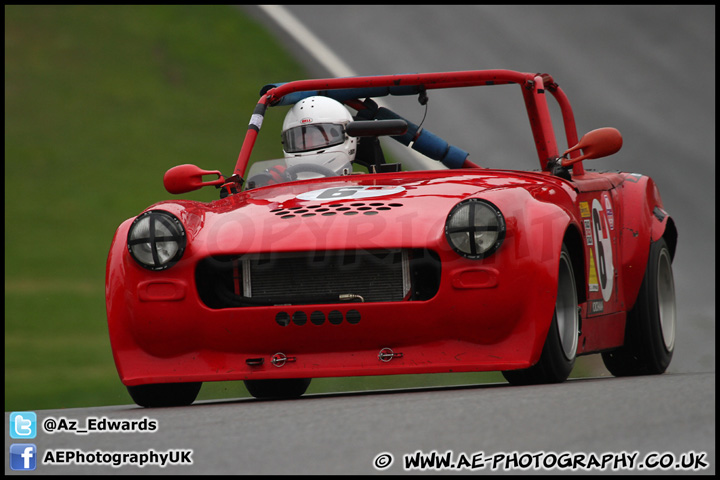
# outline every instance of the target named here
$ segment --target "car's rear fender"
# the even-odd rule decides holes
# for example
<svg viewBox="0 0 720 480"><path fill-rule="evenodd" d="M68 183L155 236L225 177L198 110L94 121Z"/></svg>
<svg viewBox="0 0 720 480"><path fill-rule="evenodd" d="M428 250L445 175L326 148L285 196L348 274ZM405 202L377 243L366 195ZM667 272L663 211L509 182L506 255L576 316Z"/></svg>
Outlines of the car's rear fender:
<svg viewBox="0 0 720 480"><path fill-rule="evenodd" d="M648 259L650 244L664 237L674 258L678 234L674 221L664 209L658 188L653 180L649 177L637 174L628 174L625 181L618 189L622 197L621 203L622 213L621 247L622 257L622 270L624 289L624 297L627 303L625 307L628 311L634 306L644 275Z"/></svg>

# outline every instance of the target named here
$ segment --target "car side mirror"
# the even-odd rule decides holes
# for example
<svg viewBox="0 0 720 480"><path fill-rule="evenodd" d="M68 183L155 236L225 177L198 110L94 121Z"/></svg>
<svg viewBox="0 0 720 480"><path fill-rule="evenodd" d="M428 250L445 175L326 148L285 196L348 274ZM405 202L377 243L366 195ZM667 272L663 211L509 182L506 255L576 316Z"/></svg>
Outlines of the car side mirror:
<svg viewBox="0 0 720 480"><path fill-rule="evenodd" d="M167 191L172 194L180 194L185 193L199 189L203 187L212 185L219 186L226 182L220 171L214 171L204 170L194 165L188 164L184 164L169 169L165 174L163 180L164 185ZM202 177L206 175L218 175L218 179L204 182Z"/></svg>
<svg viewBox="0 0 720 480"><path fill-rule="evenodd" d="M352 137L368 137L388 135L393 136L398 136L403 135L407 132L408 126L407 121L400 119L385 119L383 120L362 120L349 122L346 128L346 133Z"/></svg>
<svg viewBox="0 0 720 480"><path fill-rule="evenodd" d="M610 127L604 127L589 132L583 136L577 144L564 152L561 163L562 167L567 167L586 159L595 159L605 157L613 154L621 149L623 142L622 136L617 129ZM568 154L577 150L581 150L583 154L578 157L569 159Z"/></svg>

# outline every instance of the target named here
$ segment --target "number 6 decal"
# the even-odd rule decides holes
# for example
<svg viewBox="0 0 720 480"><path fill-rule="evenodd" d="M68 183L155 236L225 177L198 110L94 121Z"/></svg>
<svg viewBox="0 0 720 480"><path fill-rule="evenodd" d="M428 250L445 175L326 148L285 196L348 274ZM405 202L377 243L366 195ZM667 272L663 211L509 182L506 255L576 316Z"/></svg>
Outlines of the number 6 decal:
<svg viewBox="0 0 720 480"><path fill-rule="evenodd" d="M339 187L337 188L330 188L324 190L315 197L319 200L330 199L351 198L358 193L358 191L362 190L362 187Z"/></svg>
<svg viewBox="0 0 720 480"><path fill-rule="evenodd" d="M610 234L607 216L600 202L595 198L592 203L592 228L595 241L594 243L595 253L597 259L596 266L601 289L604 301L608 302L612 296L614 273L613 260L612 241Z"/></svg>
<svg viewBox="0 0 720 480"><path fill-rule="evenodd" d="M298 195L297 198L301 200L330 200L365 199L386 196L399 193L404 192L406 188L399 186L361 186L351 185L353 186L334 187L315 190Z"/></svg>

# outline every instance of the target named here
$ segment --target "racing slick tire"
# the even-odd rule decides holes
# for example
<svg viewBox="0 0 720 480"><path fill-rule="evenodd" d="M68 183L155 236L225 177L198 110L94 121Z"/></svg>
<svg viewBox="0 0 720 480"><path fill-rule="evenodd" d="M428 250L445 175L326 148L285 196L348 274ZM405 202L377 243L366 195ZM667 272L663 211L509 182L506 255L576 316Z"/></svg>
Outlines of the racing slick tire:
<svg viewBox="0 0 720 480"><path fill-rule="evenodd" d="M663 238L651 244L648 262L645 274L636 303L627 316L625 335L625 345L617 349L602 353L602 359L609 372L615 376L626 376L660 374L665 372L672 358L674 349L676 321L676 312L674 282L672 270L672 254Z"/></svg>
<svg viewBox="0 0 720 480"><path fill-rule="evenodd" d="M191 404L195 401L203 382L192 382L190 383L176 383L152 384L133 386L127 386L127 390L135 403L143 407L163 407L186 406Z"/></svg>
<svg viewBox="0 0 720 480"><path fill-rule="evenodd" d="M287 399L298 398L304 394L311 382L311 379L265 379L263 380L245 380L244 383L249 393L254 397L258 399Z"/></svg>
<svg viewBox="0 0 720 480"><path fill-rule="evenodd" d="M567 379L574 366L577 350L579 334L579 318L578 299L574 274L571 257L567 248L563 245L559 262L558 291L555 310L542 352L538 363L527 369L505 371L501 373L511 385L527 385L551 383L561 383Z"/></svg>

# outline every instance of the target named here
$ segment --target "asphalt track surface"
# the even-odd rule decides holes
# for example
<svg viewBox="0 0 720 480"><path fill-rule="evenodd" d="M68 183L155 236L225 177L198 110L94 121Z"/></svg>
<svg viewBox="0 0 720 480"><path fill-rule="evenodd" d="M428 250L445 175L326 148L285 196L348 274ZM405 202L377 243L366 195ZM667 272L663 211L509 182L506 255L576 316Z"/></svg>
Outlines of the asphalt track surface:
<svg viewBox="0 0 720 480"><path fill-rule="evenodd" d="M513 387L501 384L375 392L310 395L294 401L221 400L199 402L190 407L147 410L130 405L37 412L40 431L34 441L41 456L67 449L85 454L129 452L191 453L192 465L114 467L104 462L118 457L98 455L101 465L41 465L33 472L11 472L6 455L5 474L347 474L404 473L404 455L451 453L451 463L488 461L473 473L586 473L582 470L534 470L535 461L560 466L560 454L571 453L579 466L592 464L592 456L609 459L606 472L631 473L715 473L715 6L570 6L290 6L289 10L359 75L499 68L551 73L572 101L580 134L602 126L614 126L624 134L624 148L613 157L585 163L587 168L636 172L650 175L659 186L667 210L676 220L680 236L674 267L679 317L674 358L665 376L617 379L600 370L597 377L571 380L555 386ZM527 163L530 134L519 93L509 88L509 94L478 99L450 94L431 94L425 127L471 153L471 159L484 166L502 168L536 168ZM154 420L157 430L133 432L47 433L41 427L47 421L77 420L78 429L92 420ZM327 76L326 69L277 27L276 32L317 76ZM659 461L697 461L707 469L649 468ZM247 9L273 29L276 25L256 8ZM634 457L634 470L624 470ZM418 122L424 111L417 105ZM474 471L451 469L443 473Z"/></svg>

